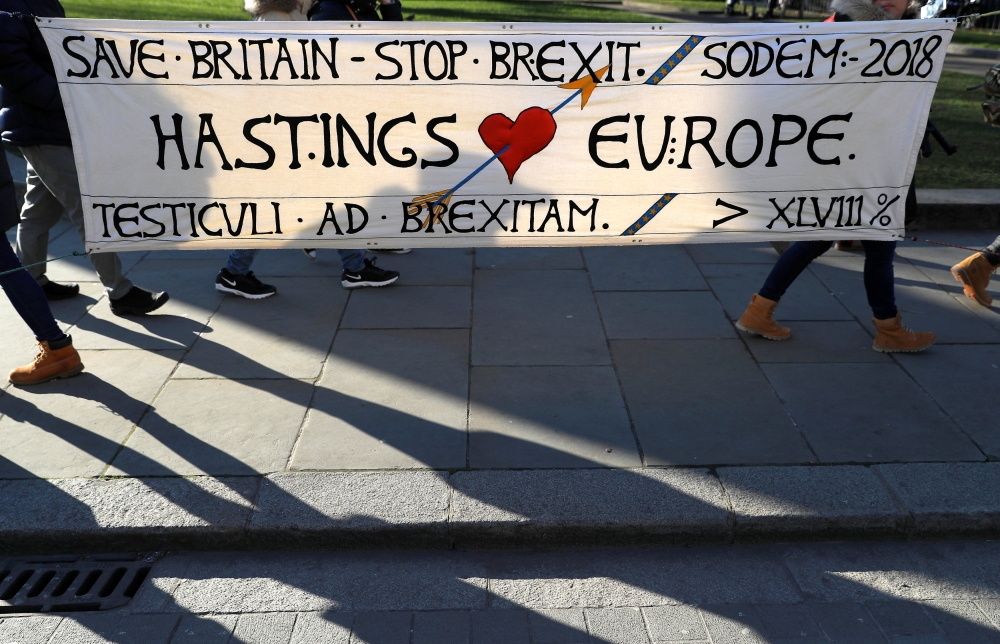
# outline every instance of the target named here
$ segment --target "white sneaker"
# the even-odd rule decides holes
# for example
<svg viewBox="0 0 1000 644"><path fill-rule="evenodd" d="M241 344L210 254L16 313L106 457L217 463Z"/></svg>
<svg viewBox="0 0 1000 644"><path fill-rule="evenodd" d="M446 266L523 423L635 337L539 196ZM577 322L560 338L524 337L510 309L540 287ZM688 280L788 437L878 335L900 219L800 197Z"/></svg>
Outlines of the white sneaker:
<svg viewBox="0 0 1000 644"><path fill-rule="evenodd" d="M308 259L313 261L317 259L317 253L316 249L302 249L304 253Z"/></svg>

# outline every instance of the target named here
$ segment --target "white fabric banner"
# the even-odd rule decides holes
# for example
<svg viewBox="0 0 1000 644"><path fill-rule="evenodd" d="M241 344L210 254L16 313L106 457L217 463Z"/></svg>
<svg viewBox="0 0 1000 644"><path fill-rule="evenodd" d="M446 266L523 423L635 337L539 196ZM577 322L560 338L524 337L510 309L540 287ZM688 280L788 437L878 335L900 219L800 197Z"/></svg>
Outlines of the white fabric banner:
<svg viewBox="0 0 1000 644"><path fill-rule="evenodd" d="M197 23L40 19L53 58L71 129L85 208L87 249L95 251L181 248L537 246L815 239L890 239L903 233L905 202L930 104L955 25L951 20L834 23L707 25L480 23Z"/></svg>

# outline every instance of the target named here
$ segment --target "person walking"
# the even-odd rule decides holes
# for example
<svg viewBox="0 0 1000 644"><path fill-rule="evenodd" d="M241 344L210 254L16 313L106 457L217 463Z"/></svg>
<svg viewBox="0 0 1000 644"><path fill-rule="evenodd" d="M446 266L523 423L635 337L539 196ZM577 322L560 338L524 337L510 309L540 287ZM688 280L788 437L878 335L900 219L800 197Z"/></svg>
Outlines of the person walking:
<svg viewBox="0 0 1000 644"><path fill-rule="evenodd" d="M885 353L896 352L920 352L931 346L937 340L934 333L913 331L902 324L901 316L895 304L893 264L896 242L866 240L861 242L865 252L864 281L868 302L872 309L876 334L872 345L874 350ZM791 330L774 322L774 313L781 297L804 269L833 245L833 241L805 241L795 243L783 253L758 292L752 296L751 302L736 324L737 329L772 340L785 340L791 336ZM835 0L832 6L835 21L870 20L897 20L902 18L908 9L908 0ZM916 201L908 196L906 203L907 213L916 209Z"/></svg>
<svg viewBox="0 0 1000 644"><path fill-rule="evenodd" d="M42 287L25 271L5 237L6 231L15 226L19 220L19 209L15 199L13 179L10 172L5 153L0 145L0 286L16 311L33 332L39 347L39 353L31 364L17 368L8 375L9 382L17 386L24 386L43 383L54 379L72 377L82 372L83 365L79 355L73 346L71 337L62 332L54 318Z"/></svg>
<svg viewBox="0 0 1000 644"><path fill-rule="evenodd" d="M1000 264L1000 235L984 251L971 255L961 262L951 267L951 272L956 279L963 284L963 289L966 296L987 308L992 305L993 299L986 291L992 275Z"/></svg>
<svg viewBox="0 0 1000 644"><path fill-rule="evenodd" d="M215 280L215 287L218 291L252 299L264 299L278 292L275 286L264 283L249 269L260 249L239 249L231 252ZM399 272L376 267L375 260L367 259L363 249L339 249L342 266L342 284L344 288L379 287L394 283L399 277ZM272 21L307 20L310 9L314 4L314 0L245 0L244 9L253 16L254 21ZM316 259L315 249L303 249L309 259Z"/></svg>
<svg viewBox="0 0 1000 644"><path fill-rule="evenodd" d="M4 143L18 147L27 161L27 191L17 234L17 254L49 300L67 299L80 293L77 284L57 284L46 277L49 231L66 213L83 240L85 233L81 196L70 134L51 59L34 17L65 17L65 12L57 0L0 0L0 136ZM113 253L97 253L88 255L108 295L112 312L119 316L151 313L169 300L168 293L155 293L139 288L123 275L120 259Z"/></svg>

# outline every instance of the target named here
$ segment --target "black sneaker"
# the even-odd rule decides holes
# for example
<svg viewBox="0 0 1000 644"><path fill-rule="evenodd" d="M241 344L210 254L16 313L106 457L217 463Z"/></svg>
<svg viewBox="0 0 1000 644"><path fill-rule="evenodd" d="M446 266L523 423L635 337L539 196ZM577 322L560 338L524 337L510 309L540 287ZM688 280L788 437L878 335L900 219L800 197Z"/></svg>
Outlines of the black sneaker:
<svg viewBox="0 0 1000 644"><path fill-rule="evenodd" d="M46 296L47 300L54 301L69 299L78 295L80 289L78 284L60 284L52 281L48 281L41 287Z"/></svg>
<svg viewBox="0 0 1000 644"><path fill-rule="evenodd" d="M371 248L370 251L374 253L397 254L408 254L413 250L410 248Z"/></svg>
<svg viewBox="0 0 1000 644"><path fill-rule="evenodd" d="M342 284L344 288L350 289L362 287L379 287L391 284L399 278L399 271L384 270L376 266L374 259L364 259L365 267L359 272L344 271L342 274Z"/></svg>
<svg viewBox="0 0 1000 644"><path fill-rule="evenodd" d="M215 282L215 287L217 291L237 295L249 299L263 299L274 295L277 291L276 287L262 283L251 271L243 275L234 274L223 268L217 276Z"/></svg>
<svg viewBox="0 0 1000 644"><path fill-rule="evenodd" d="M130 315L141 315L150 313L164 305L169 299L169 295L165 292L155 293L133 286L125 296L116 300L111 300L110 305L112 313L119 316Z"/></svg>

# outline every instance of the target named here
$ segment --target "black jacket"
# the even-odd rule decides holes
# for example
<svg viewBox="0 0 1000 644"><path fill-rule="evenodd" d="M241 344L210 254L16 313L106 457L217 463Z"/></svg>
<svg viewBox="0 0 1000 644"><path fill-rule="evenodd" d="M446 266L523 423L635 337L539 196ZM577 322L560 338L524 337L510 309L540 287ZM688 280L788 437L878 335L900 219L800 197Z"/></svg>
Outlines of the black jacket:
<svg viewBox="0 0 1000 644"><path fill-rule="evenodd" d="M49 17L64 17L65 13L57 0L0 0L0 136L4 142L23 147L44 144L71 145L70 135L51 59L41 34L32 16Z"/></svg>
<svg viewBox="0 0 1000 644"><path fill-rule="evenodd" d="M309 19L315 21L328 20L351 21L371 21L375 20L396 21L403 21L401 4L399 0L395 0L392 4L381 4L376 0L319 0L309 11Z"/></svg>

